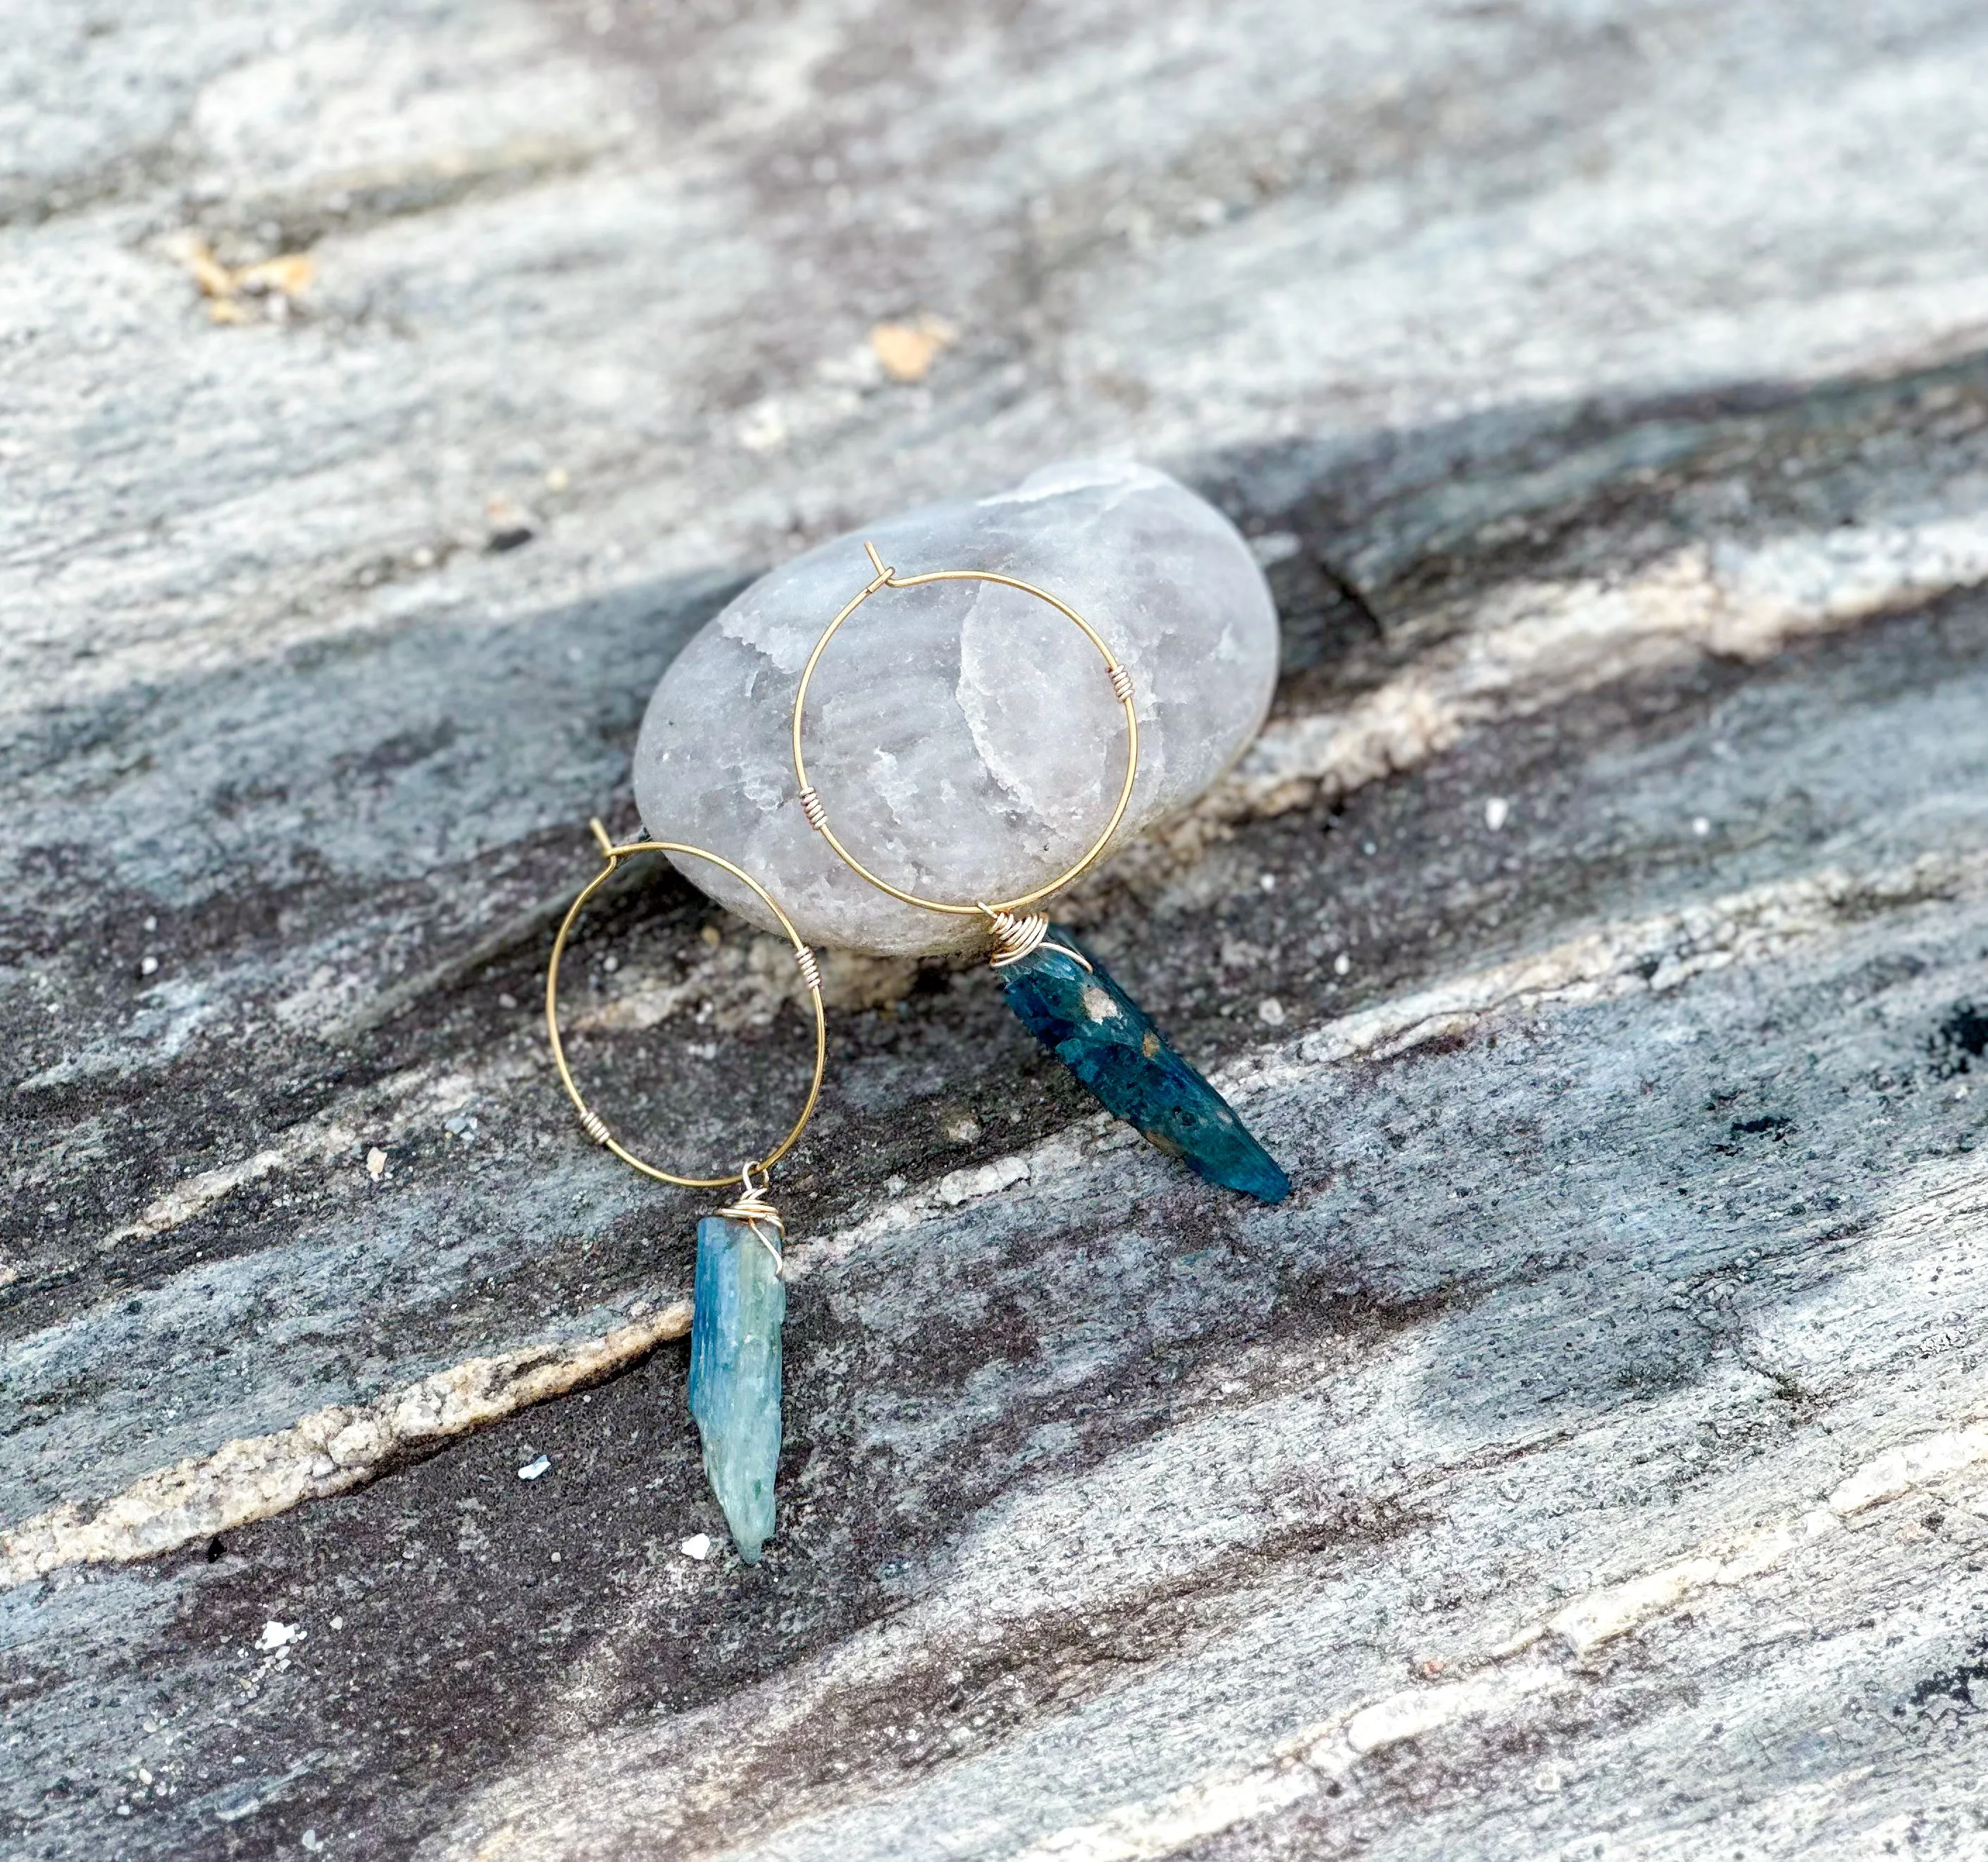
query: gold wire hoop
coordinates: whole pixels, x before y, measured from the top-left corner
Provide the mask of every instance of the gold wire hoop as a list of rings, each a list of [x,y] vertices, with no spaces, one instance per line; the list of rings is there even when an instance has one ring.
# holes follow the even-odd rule
[[[828,623],[805,664],[791,715],[793,757],[804,814],[844,863],[871,884],[904,904],[946,914],[988,917],[1013,913],[1050,897],[1074,881],[1101,857],[1128,808],[1138,766],[1138,727],[1131,677],[1092,624],[1055,595],[1016,578],[989,571],[947,569],[901,577],[884,564],[872,542],[864,545],[876,575]],[[1128,760],[1121,789],[1107,824],[1083,856],[1057,877],[1029,892],[1006,901],[962,904],[930,899],[897,887],[871,871],[846,847],[829,825],[825,806],[808,780],[803,745],[803,711],[811,679],[820,658],[840,627],[872,596],[884,587],[905,589],[945,581],[983,581],[1016,590],[1046,603],[1078,627],[1103,657],[1110,682],[1124,713],[1128,732]]]
[[[615,845],[597,818],[590,825],[607,863],[574,899],[559,928],[548,965],[545,1012],[550,1044],[558,1074],[589,1135],[629,1166],[654,1180],[692,1188],[720,1188],[739,1183],[749,1201],[763,1192],[767,1171],[796,1144],[816,1109],[825,1070],[826,1026],[819,970],[815,956],[780,907],[756,880],[727,859],[694,846],[654,840]],[[649,852],[681,855],[709,862],[746,884],[777,918],[795,948],[796,961],[810,999],[814,1022],[815,1056],[812,1080],[805,1105],[789,1131],[764,1157],[749,1160],[732,1174],[707,1179],[676,1174],[650,1164],[625,1149],[584,1100],[571,1076],[558,1026],[557,994],[560,959],[573,926],[591,898],[615,872],[620,862],[631,855]],[[765,1209],[755,1210],[764,1220]]]

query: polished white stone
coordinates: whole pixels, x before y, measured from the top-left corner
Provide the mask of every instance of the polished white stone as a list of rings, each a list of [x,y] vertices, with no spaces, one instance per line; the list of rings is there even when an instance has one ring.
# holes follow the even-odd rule
[[[634,755],[634,796],[651,835],[702,845],[735,860],[766,884],[812,944],[901,955],[975,948],[985,941],[980,923],[899,904],[849,872],[806,822],[796,797],[789,736],[792,700],[809,651],[833,614],[871,579],[864,538],[902,575],[946,567],[999,570],[1053,592],[1097,627],[1133,676],[1141,732],[1139,776],[1119,842],[1178,812],[1205,789],[1256,733],[1269,705],[1278,664],[1278,623],[1267,586],[1247,543],[1219,512],[1162,472],[1132,463],[1084,461],[1050,466],[995,497],[924,506],[837,539],[778,567],[746,590],[702,630],[666,672],[651,699]],[[1127,732],[1100,658],[1080,633],[1046,603],[994,584],[959,583],[877,593],[844,623],[810,687],[805,736],[810,776],[844,843],[884,877],[925,896],[963,901],[1009,898],[1048,880],[1077,857],[1104,824],[1123,778]],[[679,862],[693,882],[749,921],[772,928],[756,898],[702,862]]]

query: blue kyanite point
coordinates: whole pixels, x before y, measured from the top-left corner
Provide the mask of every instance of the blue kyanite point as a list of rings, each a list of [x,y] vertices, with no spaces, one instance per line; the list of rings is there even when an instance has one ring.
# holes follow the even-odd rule
[[[705,1471],[742,1560],[756,1563],[775,1525],[774,1487],[781,1442],[781,1337],[786,1295],[773,1254],[747,1222],[714,1215],[699,1222],[688,1392],[690,1408],[701,1433]]]
[[[1008,1002],[1024,1023],[1109,1110],[1136,1128],[1156,1147],[1182,1159],[1199,1176],[1272,1204],[1283,1199],[1291,1186],[1285,1173],[1255,1140],[1222,1097],[1169,1046],[1148,1016],[1087,950],[1091,971],[1046,944],[1000,971]],[[1052,924],[1048,938],[1073,949],[1080,948],[1070,932]]]

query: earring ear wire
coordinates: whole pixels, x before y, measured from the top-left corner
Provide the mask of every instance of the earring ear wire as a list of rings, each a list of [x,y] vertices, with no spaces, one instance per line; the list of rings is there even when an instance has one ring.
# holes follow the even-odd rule
[[[556,934],[546,971],[546,1021],[557,1074],[590,1137],[637,1171],[658,1181],[691,1188],[724,1189],[736,1184],[740,1194],[699,1222],[688,1397],[702,1443],[704,1466],[743,1562],[756,1563],[775,1526],[774,1487],[781,1441],[781,1332],[786,1309],[785,1224],[768,1198],[769,1172],[806,1130],[819,1102],[827,1052],[820,972],[814,955],[783,909],[759,882],[727,858],[693,845],[658,840],[616,844],[597,817],[590,825],[604,864],[572,902]],[[790,941],[811,1009],[816,1052],[806,1101],[789,1130],[764,1156],[743,1161],[734,1175],[708,1178],[678,1174],[640,1157],[624,1146],[586,1101],[571,1073],[558,1022],[560,961],[580,914],[627,858],[651,852],[695,858],[715,865],[746,885],[773,914]]]
[[[572,1075],[559,1026],[557,992],[561,959],[573,927],[591,899],[614,874],[621,861],[637,854],[654,852],[693,857],[717,866],[748,886],[773,914],[791,942],[813,1018],[816,1053],[810,1086],[801,1113],[780,1142],[745,1169],[759,1171],[763,1192],[765,1174],[791,1150],[810,1120],[818,1102],[827,1061],[825,1014],[818,960],[787,915],[759,882],[727,858],[688,843],[651,840],[616,844],[597,816],[589,824],[604,858],[604,868],[580,892],[567,911],[556,936],[547,968],[546,1013],[548,1036],[559,1076],[588,1135],[634,1170],[656,1180],[685,1188],[721,1189],[737,1183],[749,1195],[752,1190],[744,1170],[734,1175],[705,1178],[677,1174],[647,1161],[626,1148],[587,1103]]]
[[[864,546],[874,576],[827,623],[806,661],[795,694],[791,722],[792,752],[800,804],[810,824],[854,873],[898,901],[945,914],[979,914],[991,934],[990,965],[1002,975],[1004,995],[1020,1019],[1110,1110],[1203,1178],[1273,1203],[1289,1194],[1289,1179],[1212,1086],[1175,1050],[1131,996],[1046,913],[1027,909],[1063,890],[1100,859],[1124,818],[1138,772],[1139,725],[1131,677],[1095,627],[1058,596],[1017,578],[987,569],[938,569],[901,576],[867,540]],[[1076,863],[1044,884],[1012,899],[967,904],[926,897],[883,879],[852,854],[830,826],[827,808],[809,780],[803,748],[804,713],[811,679],[832,639],[853,614],[880,590],[969,580],[1013,588],[1046,603],[1081,630],[1100,654],[1125,719],[1128,758],[1121,787],[1104,828]]]
[[[1139,728],[1134,690],[1130,674],[1097,630],[1073,607],[1046,590],[1016,577],[989,570],[942,569],[904,577],[884,563],[872,541],[863,545],[875,576],[830,621],[808,657],[797,688],[792,715],[791,745],[800,804],[807,821],[844,863],[873,886],[904,904],[950,915],[980,916],[988,921],[996,965],[1016,961],[1040,944],[1043,931],[1028,933],[1020,928],[1036,917],[1046,931],[1046,914],[1016,916],[1067,888],[1102,858],[1129,807],[1139,767]],[[1117,799],[1102,831],[1076,861],[1043,885],[1016,897],[995,902],[955,902],[929,898],[893,884],[872,871],[846,847],[830,824],[827,806],[808,778],[803,728],[807,695],[816,667],[838,630],[866,601],[884,589],[908,589],[948,581],[979,581],[1013,589],[1046,603],[1080,630],[1099,654],[1124,718],[1127,737],[1126,766]],[[1060,945],[1053,947],[1090,967],[1077,953]],[[1034,941],[1019,948],[1015,940],[1026,935]]]

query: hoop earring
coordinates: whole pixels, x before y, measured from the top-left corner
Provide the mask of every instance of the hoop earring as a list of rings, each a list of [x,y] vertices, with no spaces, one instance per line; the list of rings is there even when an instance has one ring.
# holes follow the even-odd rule
[[[770,1169],[793,1147],[816,1110],[827,1063],[826,1024],[817,960],[779,905],[753,877],[723,857],[686,843],[649,840],[616,845],[597,818],[590,825],[606,863],[576,897],[558,929],[548,965],[545,992],[547,1030],[555,1067],[589,1137],[633,1169],[656,1181],[695,1189],[725,1189],[736,1184],[741,1194],[698,1222],[688,1403],[702,1438],[703,1465],[742,1561],[756,1564],[775,1526],[774,1489],[781,1441],[781,1333],[785,1314],[784,1224],[766,1196]],[[573,926],[589,902],[629,856],[653,851],[708,861],[746,884],[775,916],[790,940],[812,1008],[816,1047],[812,1079],[803,1109],[784,1137],[761,1157],[748,1160],[732,1174],[708,1178],[678,1174],[647,1161],[624,1147],[584,1100],[573,1078],[559,1029],[558,989],[560,959]]]
[[[1173,1049],[1142,1009],[1070,932],[1033,907],[1067,887],[1100,860],[1128,809],[1138,769],[1138,725],[1132,679],[1094,626],[1053,593],[995,571],[943,569],[901,577],[866,541],[874,578],[829,621],[807,659],[796,690],[792,716],[792,749],[800,803],[810,824],[856,874],[898,901],[940,914],[982,917],[990,934],[989,964],[1001,975],[1006,1000],[1025,1025],[1109,1110],[1205,1179],[1273,1204],[1288,1195],[1290,1181],[1215,1088]],[[823,655],[844,623],[879,591],[951,581],[982,581],[1014,589],[1046,603],[1080,630],[1099,654],[1126,721],[1127,753],[1124,778],[1108,822],[1080,859],[1056,877],[1026,893],[1003,901],[952,902],[923,897],[881,878],[849,850],[830,826],[827,806],[808,778],[803,745],[804,715],[810,683]]]

